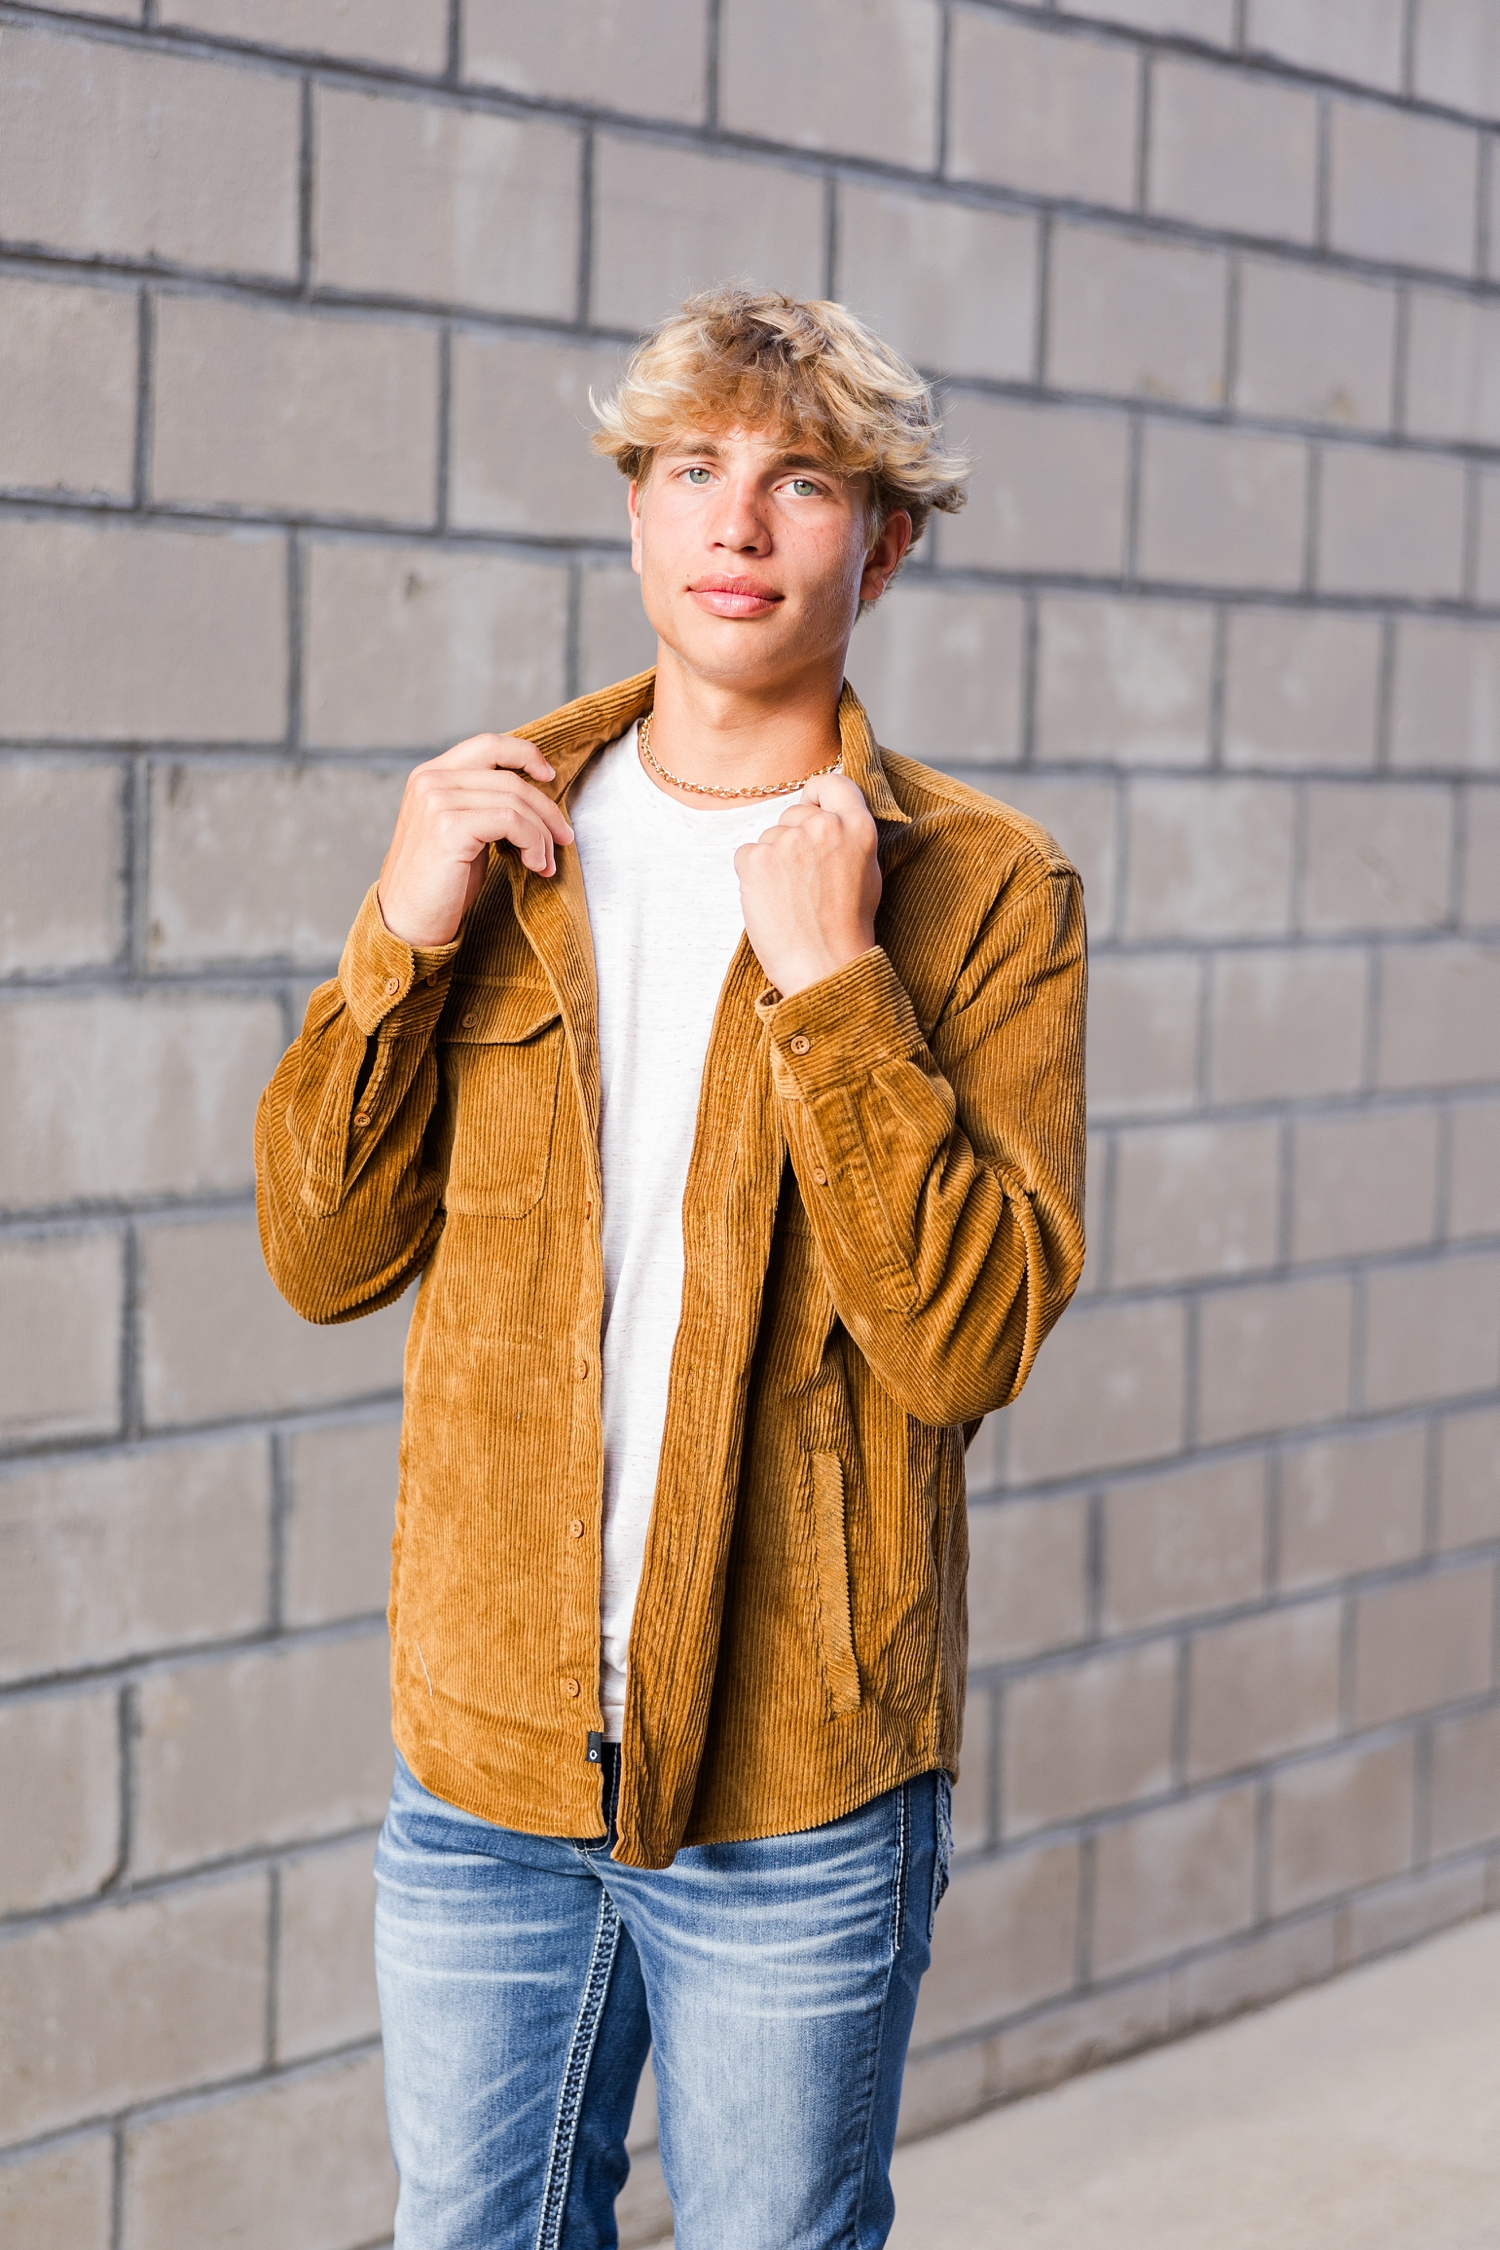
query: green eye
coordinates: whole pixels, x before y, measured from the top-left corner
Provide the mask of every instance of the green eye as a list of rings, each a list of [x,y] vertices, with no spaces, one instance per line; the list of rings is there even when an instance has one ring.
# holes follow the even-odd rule
[[[811,480],[804,478],[797,478],[792,481],[792,488],[797,497],[810,497],[816,495],[818,488]]]
[[[699,466],[690,468],[686,472],[686,480],[691,484],[700,485],[709,481],[711,472],[704,467]]]

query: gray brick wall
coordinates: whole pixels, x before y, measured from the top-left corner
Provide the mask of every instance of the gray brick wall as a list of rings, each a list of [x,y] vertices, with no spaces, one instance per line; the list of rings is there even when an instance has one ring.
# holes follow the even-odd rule
[[[884,735],[1041,816],[1084,868],[1093,930],[1091,1253],[1083,1290],[1020,1403],[975,1448],[974,1675],[954,1881],[918,2023],[905,2122],[913,2130],[1282,1990],[1500,1899],[1500,398],[1500,24],[1488,0],[656,0],[96,0],[67,11],[0,1],[0,1433],[0,1799],[0,2048],[0,2235],[85,2250],[167,2250],[233,2235],[251,2250],[359,2250],[390,2227],[368,1947],[370,1846],[388,1772],[381,1613],[403,1313],[314,1333],[283,1308],[260,1269],[251,1206],[250,1107],[373,873],[411,760],[480,725],[505,725],[647,660],[616,477],[585,451],[583,394],[686,286],[731,273],[846,298],[943,381],[976,487],[857,638],[850,668]],[[628,2194],[633,2242],[663,2220],[649,2152]]]

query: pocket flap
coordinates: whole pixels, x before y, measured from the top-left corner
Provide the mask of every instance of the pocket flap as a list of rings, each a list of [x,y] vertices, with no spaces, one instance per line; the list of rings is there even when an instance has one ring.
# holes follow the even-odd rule
[[[511,981],[488,983],[473,980],[453,985],[438,1035],[444,1041],[465,1044],[516,1044],[526,1042],[559,1018],[560,1012],[553,990],[544,983]]]

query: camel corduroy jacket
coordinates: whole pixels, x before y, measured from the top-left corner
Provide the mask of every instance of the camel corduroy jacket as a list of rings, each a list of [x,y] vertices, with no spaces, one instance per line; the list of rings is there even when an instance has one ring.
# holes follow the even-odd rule
[[[839,708],[844,762],[879,824],[883,881],[875,951],[788,1000],[770,990],[746,940],[730,964],[711,1034],[683,1209],[686,1270],[655,1500],[631,1638],[616,1855],[630,1865],[665,1866],[680,1846],[806,1830],[934,1766],[957,1772],[966,1655],[964,1444],[979,1418],[1015,1397],[1082,1268],[1084,929],[1079,880],[1043,830],[985,795],[878,747],[849,688]],[[395,1740],[421,1782],[461,1809],[531,1834],[598,1835],[605,1825],[587,1735],[599,1730],[601,1512],[599,1087],[594,959],[577,852],[564,849],[549,880],[496,847],[484,888],[453,945],[417,952],[386,930],[372,889],[354,925],[336,980],[319,988],[259,1110],[256,1173],[264,1255],[281,1292],[310,1321],[344,1321],[393,1301],[420,1275],[409,1334],[390,1612]],[[652,703],[649,672],[519,729],[546,752],[563,802],[585,762]]]

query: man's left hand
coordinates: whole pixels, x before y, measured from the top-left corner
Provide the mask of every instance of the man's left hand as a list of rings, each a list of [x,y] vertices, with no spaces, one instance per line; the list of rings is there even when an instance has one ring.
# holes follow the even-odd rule
[[[877,827],[856,784],[841,774],[810,779],[801,796],[758,841],[741,846],[735,856],[747,936],[768,980],[786,997],[836,972],[875,946],[874,917],[881,893]]]

